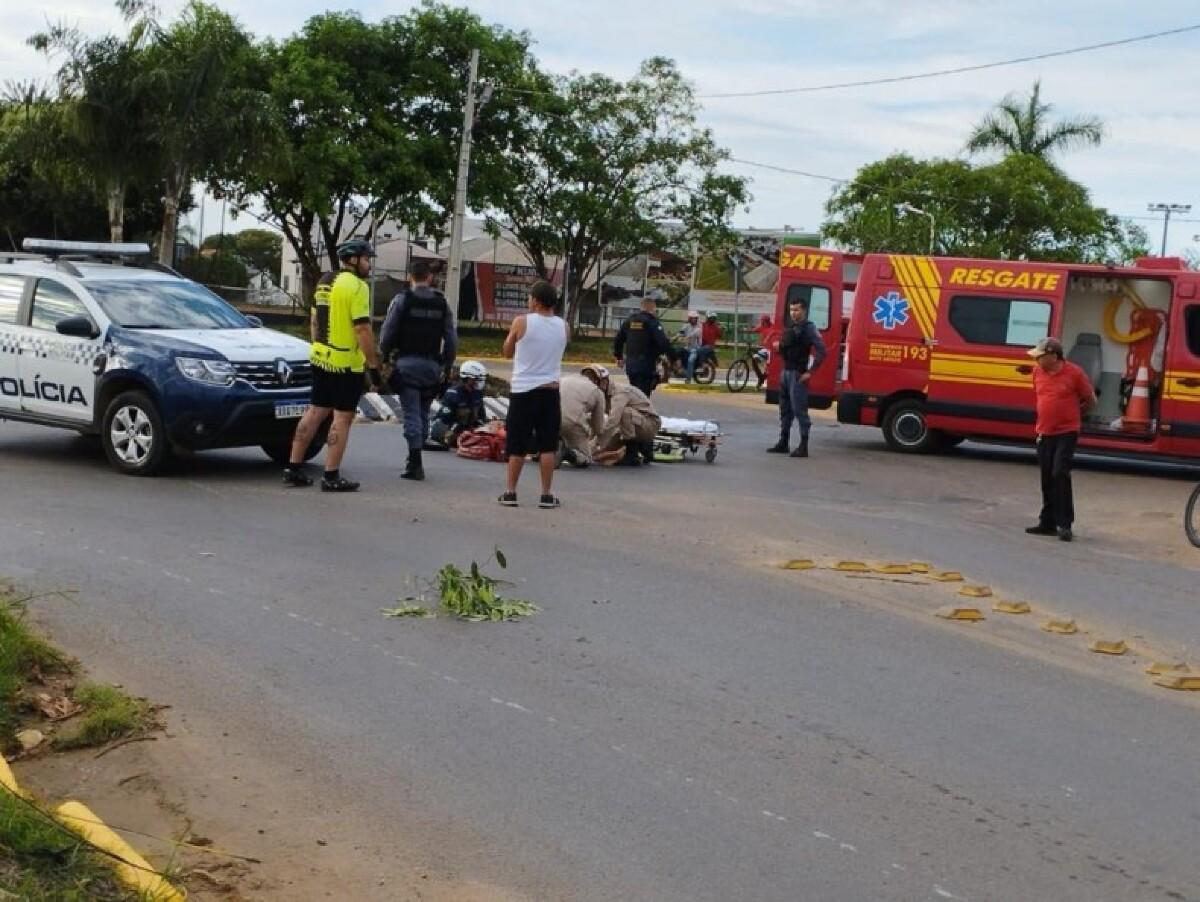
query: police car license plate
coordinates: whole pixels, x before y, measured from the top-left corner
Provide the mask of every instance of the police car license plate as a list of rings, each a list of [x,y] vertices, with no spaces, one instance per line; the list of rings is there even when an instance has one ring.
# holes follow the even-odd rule
[[[277,403],[274,409],[275,419],[288,419],[301,417],[310,405],[306,403]]]

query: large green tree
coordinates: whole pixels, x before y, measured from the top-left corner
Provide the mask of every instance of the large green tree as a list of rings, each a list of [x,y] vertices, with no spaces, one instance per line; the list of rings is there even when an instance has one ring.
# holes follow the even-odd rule
[[[747,181],[718,171],[728,154],[696,120],[699,108],[692,88],[671,60],[656,58],[646,61],[632,79],[623,82],[598,74],[576,74],[552,80],[553,92],[530,98],[536,124],[529,141],[511,152],[510,161],[516,176],[500,205],[495,220],[510,231],[542,274],[548,276],[550,258],[565,258],[569,274],[565,315],[574,318],[584,278],[595,269],[601,258],[620,261],[647,250],[669,246],[712,248],[731,242],[730,216],[748,200]]]
[[[1035,81],[1028,98],[1023,100],[1012,94],[1007,95],[972,131],[966,144],[966,150],[971,153],[998,151],[1005,155],[1022,154],[1049,160],[1055,153],[1080,147],[1099,145],[1104,138],[1104,125],[1098,118],[1090,116],[1051,120],[1053,105],[1041,100],[1040,81]]]
[[[280,276],[283,237],[277,232],[266,229],[247,229],[235,233],[210,235],[204,238],[202,248],[209,248],[236,255],[259,271],[267,273],[274,283],[278,283]]]
[[[509,170],[498,150],[521,143],[526,96],[520,92],[534,73],[528,36],[487,25],[467,10],[427,3],[402,16],[368,24],[352,13],[329,13],[310,18],[299,34],[267,47],[268,85],[279,140],[270,153],[244,167],[239,174],[217,180],[213,187],[244,203],[259,197],[297,255],[302,267],[302,295],[306,303],[323,268],[337,266],[334,251],[338,241],[389,217],[420,233],[445,234],[453,193],[470,50],[481,49],[480,80],[495,86],[494,99],[482,109],[476,129],[470,203],[475,209],[486,207],[510,185]]]
[[[1088,190],[1036,156],[1017,154],[992,165],[974,166],[962,160],[918,160],[901,153],[863,167],[852,181],[839,188],[828,202],[824,236],[857,252],[939,253],[973,257],[1100,262],[1108,260],[1126,261],[1145,251],[1145,232],[1092,205]],[[905,209],[906,205],[924,212],[919,214]],[[931,216],[934,247],[930,247]]]
[[[155,23],[155,35],[146,48],[143,74],[134,88],[142,94],[147,114],[147,138],[155,145],[159,159],[158,173],[164,186],[164,206],[159,251],[160,262],[171,263],[181,202],[193,180],[218,178],[249,165],[255,155],[268,146],[271,125],[266,92],[259,86],[264,73],[261,57],[249,34],[226,12],[198,0],[190,0],[177,19],[164,27]]]
[[[61,118],[54,128],[61,142],[52,152],[60,158],[72,160],[102,189],[108,210],[110,241],[123,241],[126,197],[130,187],[140,184],[145,187],[157,182],[158,149],[151,138],[146,96],[142,87],[146,71],[147,47],[153,32],[153,23],[146,17],[144,9],[132,1],[119,4],[130,25],[126,34],[89,38],[75,28],[58,23],[29,39],[29,43],[49,56],[62,60],[57,74],[58,102],[46,113]]]

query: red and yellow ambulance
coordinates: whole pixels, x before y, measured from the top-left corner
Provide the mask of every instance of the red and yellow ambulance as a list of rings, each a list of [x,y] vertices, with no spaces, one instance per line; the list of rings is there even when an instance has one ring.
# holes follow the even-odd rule
[[[879,426],[892,449],[913,453],[934,451],[970,438],[1023,441],[1034,439],[1033,362],[1025,352],[1047,334],[1062,339],[1068,358],[1082,367],[1096,388],[1099,404],[1085,417],[1080,447],[1104,453],[1200,459],[1200,273],[1186,270],[1178,258],[1143,258],[1133,268],[880,254],[859,257],[826,250],[787,247],[782,252],[776,314],[784,316],[792,299],[805,300],[831,354],[809,383],[815,406],[826,407],[836,397],[839,422]],[[778,361],[772,360],[767,396],[778,384]],[[833,349],[845,348],[840,368]]]

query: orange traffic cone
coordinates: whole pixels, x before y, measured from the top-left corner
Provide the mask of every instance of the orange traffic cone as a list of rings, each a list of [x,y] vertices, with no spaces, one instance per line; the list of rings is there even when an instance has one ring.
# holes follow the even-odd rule
[[[1151,426],[1150,391],[1148,369],[1144,365],[1139,367],[1136,378],[1127,407],[1122,419],[1122,429],[1127,432],[1148,432]]]

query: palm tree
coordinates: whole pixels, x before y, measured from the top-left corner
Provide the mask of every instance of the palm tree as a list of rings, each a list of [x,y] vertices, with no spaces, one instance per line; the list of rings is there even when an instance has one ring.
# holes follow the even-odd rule
[[[988,116],[974,128],[966,144],[966,150],[971,153],[999,150],[1005,155],[1024,154],[1047,160],[1056,152],[1083,146],[1098,146],[1104,138],[1104,125],[1097,117],[1081,117],[1050,121],[1051,104],[1042,101],[1040,95],[1040,81],[1035,81],[1027,102],[1021,101],[1013,94],[1007,95]]]

